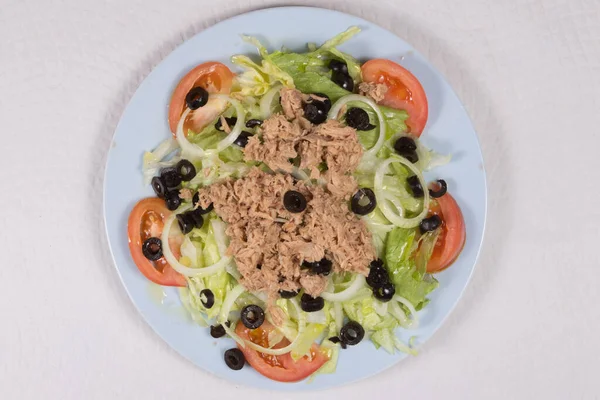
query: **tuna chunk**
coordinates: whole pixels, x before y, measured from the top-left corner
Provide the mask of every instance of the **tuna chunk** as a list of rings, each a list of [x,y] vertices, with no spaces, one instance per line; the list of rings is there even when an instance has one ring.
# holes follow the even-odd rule
[[[384,84],[378,83],[363,82],[359,84],[359,94],[366,96],[372,99],[377,103],[384,99],[385,95],[388,91],[388,87]]]

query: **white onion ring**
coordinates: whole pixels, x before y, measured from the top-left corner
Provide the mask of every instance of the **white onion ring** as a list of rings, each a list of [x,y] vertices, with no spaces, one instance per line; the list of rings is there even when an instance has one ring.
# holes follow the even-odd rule
[[[161,242],[166,245],[162,246],[164,257],[171,267],[184,276],[193,277],[193,276],[200,277],[211,276],[225,269],[225,266],[231,262],[231,257],[222,257],[216,264],[202,268],[189,268],[179,262],[173,254],[168,244],[169,242],[169,234],[173,223],[177,215],[174,213],[165,221],[161,238]],[[192,207],[191,204],[180,209],[180,213],[186,211]]]
[[[379,108],[376,103],[367,97],[355,94],[351,94],[341,98],[333,105],[328,114],[328,119],[336,119],[341,108],[347,103],[353,101],[360,101],[370,106],[376,114],[379,122],[378,131],[379,136],[374,146],[366,151],[364,155],[376,155],[383,145],[385,140],[386,130],[386,124],[383,116]]]
[[[224,329],[229,336],[243,347],[245,347],[245,342],[235,333],[234,329],[230,328],[226,323],[228,319],[231,309],[239,296],[247,290],[240,284],[239,284],[229,291],[226,296],[221,307],[220,313],[217,319]],[[235,323],[231,325],[235,327]]]
[[[364,287],[365,282],[365,278],[362,274],[357,274],[354,279],[352,283],[349,287],[342,291],[337,293],[325,292],[321,293],[321,297],[326,300],[334,302],[340,302],[347,301],[354,297],[358,291]]]
[[[410,316],[410,320],[411,322],[410,327],[414,329],[418,328],[419,324],[419,320],[417,314],[417,312],[412,303],[405,298],[401,296],[397,295],[394,295],[393,299],[398,302],[401,303],[408,308],[411,314]]]
[[[271,114],[271,106],[274,98],[279,92],[282,87],[281,85],[276,85],[265,94],[264,94],[259,103],[260,109],[263,119],[267,119]]]
[[[394,155],[382,162],[376,171],[374,181],[374,191],[378,201],[378,206],[386,218],[395,225],[404,228],[412,228],[418,226],[422,219],[425,218],[428,212],[430,197],[426,182],[421,172],[409,161],[402,156]],[[416,175],[423,188],[425,188],[424,192],[423,209],[418,215],[412,218],[404,218],[392,210],[386,202],[390,197],[383,189],[383,180],[387,167],[394,162],[398,162],[404,165]]]

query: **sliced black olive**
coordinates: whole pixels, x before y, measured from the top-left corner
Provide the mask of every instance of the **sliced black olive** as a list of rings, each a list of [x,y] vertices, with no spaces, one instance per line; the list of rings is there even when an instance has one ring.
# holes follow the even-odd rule
[[[369,188],[361,188],[352,196],[351,203],[351,209],[355,214],[362,215],[366,215],[372,212],[375,208],[377,204],[376,198],[374,192]]]
[[[190,90],[187,94],[185,99],[187,107],[191,109],[191,110],[195,110],[203,106],[208,102],[209,94],[204,88],[200,87],[195,87]]]
[[[148,260],[152,261],[156,261],[163,256],[162,247],[162,243],[160,239],[156,237],[152,237],[145,240],[142,245],[142,250],[143,254]]]
[[[195,210],[189,211],[186,213],[189,217],[189,218],[193,223],[194,227],[199,228],[203,227],[204,219],[202,215],[203,214],[201,209],[197,209]]]
[[[264,121],[257,119],[249,119],[245,124],[247,128],[254,128],[254,127],[262,125],[262,122]]]
[[[214,293],[209,289],[204,289],[199,293],[201,302],[205,308],[210,309],[214,305],[215,301]]]
[[[156,195],[160,198],[164,198],[167,190],[167,188],[165,184],[161,178],[154,176],[151,181],[151,185]]]
[[[184,181],[189,181],[193,179],[196,175],[196,169],[192,163],[190,161],[183,159],[178,162],[175,168],[177,172],[182,177],[180,178]]]
[[[310,100],[313,101],[318,101],[323,102],[328,113],[331,108],[331,104],[332,105],[330,98],[326,95],[322,93],[314,93],[310,95]]]
[[[390,280],[388,272],[381,261],[380,259],[376,261],[372,262],[370,267],[369,274],[366,280],[367,284],[373,288],[378,288],[385,284],[390,282]]]
[[[446,194],[447,192],[447,184],[444,179],[439,179],[435,182],[440,186],[438,190],[429,189],[429,193],[432,198],[439,198]]]
[[[199,202],[199,193],[197,192],[193,195],[192,203],[201,214],[206,214],[210,212],[214,209],[214,207],[212,203],[205,209],[204,209],[198,205],[197,207],[197,205]]]
[[[332,267],[332,263],[329,259],[324,258],[319,261],[312,263],[312,273],[327,276],[331,273]]]
[[[294,291],[288,291],[280,290],[279,293],[280,297],[286,299],[288,299],[296,297],[299,293],[299,291],[298,290]]]
[[[222,326],[224,325],[218,324],[220,325],[211,326],[210,329],[210,335],[214,338],[220,338],[226,335],[226,332],[224,327]]]
[[[418,162],[419,158],[416,152],[417,151],[407,151],[409,152],[402,153],[398,152],[399,155],[405,158],[410,162],[414,164],[414,163]]]
[[[315,312],[323,309],[324,305],[324,300],[322,297],[318,297],[314,298],[307,294],[303,294],[301,298],[301,307],[303,311],[308,312]]]
[[[324,122],[327,118],[327,114],[328,110],[324,102],[314,100],[304,105],[304,117],[309,121],[314,124],[320,124]]]
[[[440,217],[437,215],[433,215],[429,217],[422,220],[419,226],[422,234],[430,231],[434,231],[436,229],[441,226],[442,221]]]
[[[403,136],[396,140],[394,144],[394,149],[399,153],[415,151],[417,148],[415,141],[411,138],[407,136]]]
[[[332,74],[331,80],[336,84],[342,88],[348,91],[352,92],[354,89],[354,83],[351,77],[346,73],[338,72],[334,71]]]
[[[265,314],[262,308],[257,305],[247,305],[241,310],[241,314],[240,318],[242,322],[247,328],[252,329],[256,329],[260,327],[264,322],[265,318]]]
[[[348,74],[348,71],[347,64],[343,61],[335,59],[331,59],[328,65],[329,69],[336,72],[340,72],[344,74]]]
[[[180,205],[181,204],[181,200],[179,196],[179,191],[177,190],[172,190],[168,192],[167,192],[165,196],[165,200],[167,208],[172,211],[176,210]]]
[[[175,168],[169,167],[170,168],[165,168],[161,170],[160,176],[167,188],[174,188],[180,185],[182,181],[181,173],[180,175]]]
[[[234,144],[243,148],[245,148],[248,143],[248,139],[254,135],[251,133],[246,131],[242,131],[239,136],[238,136],[234,142]]]
[[[423,187],[422,186],[419,179],[416,175],[414,175],[408,178],[407,177],[407,182],[413,194],[413,197],[418,198],[423,197],[424,195]]]
[[[230,127],[234,126],[237,122],[237,118],[235,117],[225,117],[225,120],[229,126]],[[219,131],[223,132],[224,130],[221,121],[220,117],[215,124],[215,128]]]
[[[347,125],[359,131],[367,131],[376,127],[371,124],[368,113],[363,109],[356,107],[351,107],[347,112],[345,118]]]
[[[237,348],[233,348],[228,350],[224,353],[224,360],[226,364],[230,369],[235,370],[241,370],[244,366],[246,361],[244,356],[242,352]]]
[[[373,289],[373,291],[374,297],[383,302],[386,302],[392,299],[395,293],[395,288],[393,284],[389,282],[378,287]]]
[[[190,232],[194,227],[194,221],[191,217],[191,215],[187,213],[182,213],[184,214],[179,214],[176,216],[180,229],[183,234],[186,234]]]
[[[307,203],[305,196],[299,192],[290,190],[285,193],[283,200],[284,206],[289,212],[296,213],[300,213],[306,209]]]
[[[364,338],[365,332],[363,327],[358,323],[354,321],[350,321],[344,325],[340,331],[340,338],[342,342],[348,345],[355,345],[359,343]]]

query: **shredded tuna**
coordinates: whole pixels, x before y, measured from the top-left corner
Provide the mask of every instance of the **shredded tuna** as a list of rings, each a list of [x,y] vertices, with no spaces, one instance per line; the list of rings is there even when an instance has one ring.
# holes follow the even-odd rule
[[[231,132],[231,129],[226,119],[222,114],[220,117],[220,119],[221,125],[223,129],[224,132],[229,133]]]
[[[200,207],[208,207],[212,202],[216,213],[229,224],[226,232],[230,239],[228,254],[234,257],[241,276],[240,282],[250,291],[265,291],[271,299],[276,296],[279,290],[295,290],[302,288],[313,297],[318,295],[327,287],[327,278],[300,269],[302,261],[317,261],[325,257],[333,262],[333,272],[347,271],[367,275],[369,263],[376,257],[370,233],[362,221],[348,209],[348,204],[322,186],[309,186],[302,182],[295,183],[291,176],[279,174],[270,175],[254,167],[246,177],[236,180],[230,179],[199,190]],[[290,213],[283,205],[283,195],[289,190],[297,190],[307,198],[307,209],[300,213]]]
[[[302,105],[303,100],[303,96],[301,92],[295,89],[284,88],[280,90],[281,104],[286,118],[291,120],[297,118],[302,117],[304,113]]]
[[[188,200],[192,200],[194,193],[190,188],[181,188],[179,192],[179,196],[181,199]]]
[[[379,83],[363,82],[359,84],[359,94],[366,96],[372,99],[377,103],[384,99],[385,95],[388,90],[388,88],[385,84]]]

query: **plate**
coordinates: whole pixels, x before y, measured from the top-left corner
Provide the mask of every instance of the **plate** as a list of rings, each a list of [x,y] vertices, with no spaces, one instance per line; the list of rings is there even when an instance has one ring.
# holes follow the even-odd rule
[[[272,50],[284,47],[298,51],[305,51],[307,42],[321,43],[353,25],[359,26],[363,31],[339,48],[359,59],[388,58],[400,63],[412,72],[422,83],[429,100],[429,119],[422,139],[425,144],[441,153],[454,155],[450,163],[433,171],[427,178],[444,177],[463,212],[466,225],[467,239],[463,252],[452,267],[437,275],[441,286],[430,295],[431,303],[420,313],[421,323],[417,330],[398,332],[404,341],[415,335],[417,345],[422,345],[440,326],[459,300],[472,274],[482,241],[486,216],[486,183],[482,157],[477,137],[466,112],[447,82],[429,63],[408,44],[390,32],[362,19],[335,11],[304,7],[281,7],[250,12],[221,22],[199,33],[177,48],[153,70],[140,86],[126,108],[116,130],[108,156],[104,186],[104,215],[108,240],[116,268],[131,299],[144,318],[160,337],[181,355],[203,369],[235,383],[262,388],[284,390],[315,390],[344,384],[373,375],[395,364],[407,356],[401,353],[390,355],[384,349],[376,350],[370,340],[341,352],[336,374],[317,376],[312,383],[302,382],[291,384],[275,382],[261,376],[248,366],[239,371],[230,370],[223,361],[223,352],[235,344],[231,339],[212,339],[207,329],[195,325],[187,316],[179,301],[177,289],[160,287],[148,282],[137,269],[129,254],[126,229],[128,214],[138,199],[154,195],[151,188],[142,183],[141,164],[143,152],[154,148],[170,135],[167,123],[167,109],[172,91],[183,75],[197,64],[211,60],[223,62],[233,68],[228,59],[235,54],[256,54],[256,49],[241,40],[240,34],[256,36]]]

